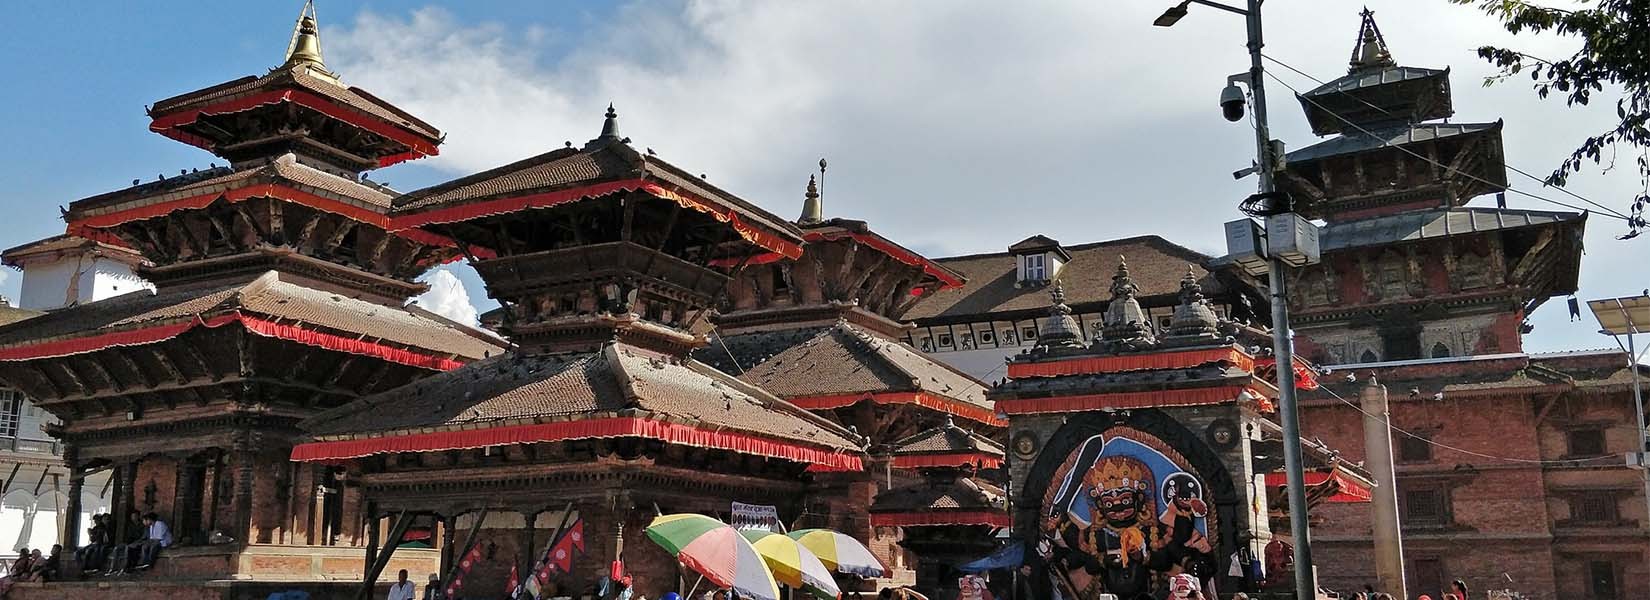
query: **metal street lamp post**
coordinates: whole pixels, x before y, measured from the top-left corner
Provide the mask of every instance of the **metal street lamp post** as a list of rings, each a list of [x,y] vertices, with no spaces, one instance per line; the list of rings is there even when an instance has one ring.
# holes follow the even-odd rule
[[[1645,411],[1638,366],[1642,356],[1637,350],[1635,336],[1640,333],[1650,333],[1650,293],[1641,296],[1589,301],[1588,304],[1601,326],[1601,333],[1612,336],[1627,356],[1627,365],[1630,371],[1635,408],[1635,443],[1634,454],[1629,456],[1629,462],[1636,464],[1643,470],[1647,510],[1650,510],[1650,465],[1646,459],[1646,432]],[[1626,337],[1626,344],[1622,344],[1622,337]]]
[[[1315,581],[1308,526],[1307,505],[1302,460],[1298,406],[1295,384],[1292,344],[1289,327],[1284,260],[1275,252],[1266,252],[1271,302],[1274,350],[1280,401],[1279,411],[1282,429],[1291,531],[1294,541],[1294,568],[1296,596],[1299,600],[1316,598]],[[1189,4],[1197,4],[1245,16],[1247,28],[1247,44],[1251,63],[1247,78],[1252,100],[1256,146],[1256,172],[1259,177],[1259,199],[1277,198],[1273,173],[1278,157],[1269,135],[1264,82],[1261,0],[1247,0],[1246,8],[1233,7],[1206,0],[1187,0],[1171,8],[1153,22],[1156,26],[1169,27],[1186,15]],[[1222,95],[1222,107],[1229,121],[1242,118],[1242,96],[1230,87]],[[1286,213],[1278,216],[1292,219],[1295,215]],[[1278,242],[1270,239],[1268,245]]]

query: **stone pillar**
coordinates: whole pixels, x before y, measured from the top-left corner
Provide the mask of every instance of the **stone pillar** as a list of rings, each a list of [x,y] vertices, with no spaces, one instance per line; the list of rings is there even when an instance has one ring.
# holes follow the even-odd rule
[[[69,484],[67,492],[68,496],[65,515],[63,515],[63,530],[60,537],[66,550],[72,550],[80,548],[82,499],[84,480],[81,475],[77,447],[70,444],[64,446],[63,459],[69,471]]]
[[[524,526],[520,534],[520,556],[518,557],[519,573],[522,583],[533,574],[533,567],[537,557],[535,550],[536,522],[539,513],[524,511]]]
[[[1363,420],[1365,441],[1366,465],[1375,483],[1372,495],[1373,534],[1376,571],[1380,590],[1400,598],[1408,598],[1403,566],[1403,556],[1387,392],[1372,374],[1360,392],[1360,406],[1365,415]]]

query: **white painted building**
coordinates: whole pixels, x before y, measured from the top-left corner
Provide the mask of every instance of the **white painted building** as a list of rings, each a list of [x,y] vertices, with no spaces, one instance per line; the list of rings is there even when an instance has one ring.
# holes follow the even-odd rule
[[[0,386],[0,551],[14,552],[23,548],[39,548],[44,552],[63,539],[64,509],[68,503],[69,473],[62,463],[60,444],[44,431],[55,420],[17,391]],[[142,258],[129,250],[68,235],[54,237],[6,250],[0,257],[0,264],[22,271],[22,287],[18,307],[0,298],[0,327],[48,311],[154,288],[134,273]],[[90,526],[92,514],[109,511],[109,470],[87,474],[83,488],[81,524]]]

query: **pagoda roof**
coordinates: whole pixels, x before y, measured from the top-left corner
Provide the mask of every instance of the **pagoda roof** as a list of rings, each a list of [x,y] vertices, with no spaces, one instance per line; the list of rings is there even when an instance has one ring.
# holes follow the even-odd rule
[[[72,226],[107,227],[124,222],[160,216],[174,211],[201,207],[231,192],[265,184],[287,185],[343,204],[347,207],[316,207],[331,212],[342,212],[361,221],[387,227],[386,213],[391,203],[392,191],[327,172],[304,164],[290,152],[261,164],[242,168],[220,167],[143,184],[78,200],[70,204],[66,218]]]
[[[272,271],[251,281],[225,286],[184,288],[155,293],[145,290],[53,311],[39,317],[0,327],[0,360],[27,360],[87,353],[110,347],[146,344],[168,339],[195,327],[218,327],[236,321],[257,333],[437,369],[457,367],[454,358],[477,359],[501,352],[505,345],[489,335],[415,309],[376,304],[308,287],[285,279],[283,274]]]
[[[619,191],[638,190],[674,200],[732,222],[743,236],[750,227],[760,231],[754,237],[771,241],[763,246],[783,246],[792,259],[800,255],[801,233],[793,224],[656,157],[639,152],[623,140],[598,138],[580,149],[563,148],[397,197],[394,202],[395,225],[399,229],[461,221],[592,198]]]
[[[1360,70],[1355,70],[1349,74],[1323,84],[1301,95],[1309,97],[1318,97],[1346,93],[1366,88],[1444,75],[1447,76],[1449,69],[1439,69],[1399,66],[1389,66],[1384,68]]]
[[[0,303],[0,327],[35,317],[44,314],[38,311],[20,308],[11,306],[5,303]]]
[[[1003,489],[981,479],[970,477],[951,478],[926,478],[922,481],[890,489],[877,494],[869,510],[874,526],[960,526],[979,525],[1006,527],[1009,522],[1006,494]]]
[[[1218,296],[1226,287],[1216,276],[1212,258],[1154,235],[1149,235],[1063,247],[1072,256],[1057,274],[1066,291],[1067,303],[1079,312],[1086,312],[1109,303],[1111,281],[1119,255],[1126,256],[1140,288],[1139,297],[1173,301],[1180,289],[1180,281],[1188,265],[1193,266],[1205,293]],[[937,263],[960,274],[967,282],[961,287],[940,290],[911,309],[903,318],[914,321],[929,319],[964,319],[1013,311],[1023,311],[1040,316],[1049,308],[1046,286],[1024,285],[1018,281],[1017,268],[1012,252],[995,252],[934,259]]]
[[[1308,507],[1315,506],[1323,502],[1338,503],[1359,503],[1371,501],[1374,484],[1371,473],[1362,465],[1341,460],[1340,453],[1317,439],[1302,439],[1300,444],[1304,479],[1307,485]],[[1283,438],[1281,425],[1269,419],[1256,419],[1261,436],[1251,458],[1255,470],[1265,474],[1265,484],[1270,487],[1281,487],[1287,485],[1287,475],[1282,454]],[[1274,500],[1273,507],[1287,507],[1287,500]]]
[[[914,434],[892,444],[893,467],[908,469],[973,466],[983,468],[999,468],[1006,454],[1003,447],[990,439],[957,426],[948,418],[944,425]]]
[[[38,257],[62,253],[96,252],[124,263],[134,265],[140,264],[145,261],[138,252],[128,248],[69,234],[64,234],[46,238],[7,249],[0,253],[0,264],[17,268],[22,268],[26,262]]]
[[[432,143],[439,143],[443,136],[438,129],[385,101],[357,87],[345,85],[333,77],[316,73],[311,65],[299,63],[276,68],[262,76],[248,76],[199,90],[185,93],[158,101],[148,111],[154,122],[150,129],[163,133],[170,128],[168,117],[184,116],[192,112],[233,112],[243,108],[223,108],[239,101],[254,101],[259,104],[294,100],[292,95],[270,96],[285,91],[308,92],[335,103],[353,112],[417,135]]]
[[[871,230],[865,221],[834,218],[816,224],[800,225],[805,240],[809,242],[832,241],[848,238],[906,264],[922,267],[926,274],[941,283],[943,287],[959,287],[965,284],[965,278],[959,273],[936,261],[923,256]]]
[[[999,425],[985,396],[985,384],[902,343],[888,339],[841,320],[832,326],[727,336],[725,349],[719,344],[700,350],[700,355],[733,354],[743,371],[738,378],[813,411],[848,406],[867,399],[892,403],[913,402],[930,409],[992,425]]]
[[[861,441],[853,433],[701,363],[613,341],[598,351],[527,355],[519,352],[506,354],[355,401],[349,405],[319,415],[302,425],[318,439],[294,450],[294,460],[337,460],[386,453],[447,450],[510,444],[613,437],[645,437],[675,443],[858,470]]]
[[[1370,130],[1368,134],[1355,130],[1321,142],[1287,153],[1285,157],[1287,162],[1302,163],[1320,160],[1331,157],[1348,155],[1376,149],[1444,139],[1486,132],[1499,132],[1504,124],[1500,119],[1492,123],[1434,123],[1398,126]]]
[[[1487,207],[1462,207],[1408,212],[1356,220],[1331,222],[1321,228],[1321,250],[1325,252],[1454,236],[1566,224],[1585,224],[1586,214],[1580,213],[1491,208]]]

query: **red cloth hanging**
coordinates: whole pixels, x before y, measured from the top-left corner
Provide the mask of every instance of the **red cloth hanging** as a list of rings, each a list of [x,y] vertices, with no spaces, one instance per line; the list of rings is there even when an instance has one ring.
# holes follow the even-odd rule
[[[895,513],[870,513],[870,524],[875,527],[953,526],[986,525],[996,527],[1008,527],[1011,523],[1010,517],[1006,512],[986,511],[928,511],[912,513],[903,512]]]
[[[300,444],[292,450],[291,459],[300,462],[331,462],[387,453],[428,452],[577,439],[632,437],[650,438],[681,445],[724,450],[862,471],[863,464],[859,456],[840,451],[800,445],[745,433],[673,423],[638,417],[616,417],[546,423],[515,425],[332,441],[322,441]]]

